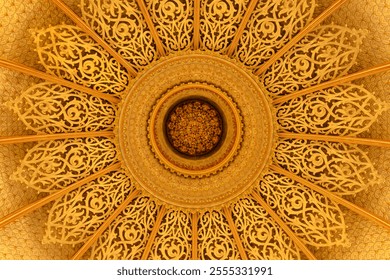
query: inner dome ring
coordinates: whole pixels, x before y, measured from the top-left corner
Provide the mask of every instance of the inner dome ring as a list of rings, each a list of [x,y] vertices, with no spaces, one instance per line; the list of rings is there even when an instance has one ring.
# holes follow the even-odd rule
[[[121,161],[125,171],[140,191],[147,193],[153,199],[169,207],[189,211],[200,211],[224,207],[256,187],[261,177],[271,163],[273,150],[276,144],[276,124],[271,102],[256,77],[238,62],[221,55],[202,51],[187,51],[159,59],[133,80],[119,107],[119,118],[116,133]],[[200,162],[180,156],[181,168],[188,173],[181,173],[177,164],[161,160],[171,148],[157,146],[171,144],[164,142],[164,118],[173,105],[185,99],[194,97],[210,99],[214,102],[218,99],[217,107],[221,108],[223,104],[233,112],[229,113],[222,108],[221,111],[225,122],[226,134],[223,146],[215,151],[215,155],[203,159],[205,164],[216,167],[218,163],[212,161],[225,147],[228,151],[226,161],[209,172],[193,170],[188,171],[190,167],[199,166]],[[227,141],[228,135],[239,135],[241,137],[233,137],[234,141]],[[174,157],[178,154],[171,152],[169,156]],[[231,145],[237,149],[227,148]],[[155,140],[155,145],[150,144]]]

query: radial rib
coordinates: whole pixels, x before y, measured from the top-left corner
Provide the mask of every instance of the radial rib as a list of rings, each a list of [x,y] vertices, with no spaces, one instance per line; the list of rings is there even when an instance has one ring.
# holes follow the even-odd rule
[[[89,176],[61,190],[47,196],[39,200],[25,206],[11,213],[0,219],[0,228],[14,221],[20,217],[29,213],[66,194],[80,187],[85,184],[98,178],[99,177],[116,170],[120,168],[121,164],[120,163],[116,163]]]
[[[231,56],[236,48],[239,41],[250,17],[258,2],[258,0],[251,0],[243,18],[237,31],[227,51],[227,55],[230,56]]]
[[[296,133],[285,132],[281,132],[277,135],[282,138],[286,138],[299,139],[308,140],[323,141],[334,142],[350,144],[357,144],[362,145],[382,147],[386,148],[390,148],[390,140],[371,139],[347,136],[339,136],[323,135]]]
[[[331,5],[322,13],[305,27],[293,38],[283,47],[278,51],[254,73],[257,75],[259,75],[266,71],[267,69],[281,57],[291,48],[318,25],[338,9],[345,3],[349,0],[337,0]]]
[[[0,67],[2,67],[29,75],[51,82],[82,92],[87,93],[93,96],[107,100],[114,104],[118,104],[120,100],[117,98],[108,94],[105,94],[84,86],[71,82],[53,75],[48,74],[44,72],[34,69],[24,65],[6,60],[0,59]]]
[[[157,217],[155,224],[151,233],[150,234],[149,239],[145,247],[143,254],[141,258],[142,260],[146,260],[148,258],[150,251],[151,248],[155,238],[158,231],[163,218],[166,212],[165,206],[161,206],[160,210]]]
[[[197,260],[198,258],[197,249],[198,231],[198,213],[193,213],[192,216],[192,258],[193,260]]]
[[[311,260],[316,260],[315,256],[312,253],[305,245],[295,234],[283,221],[272,209],[258,194],[253,192],[252,196],[267,212],[277,223],[286,233],[293,241],[300,250]]]
[[[101,235],[117,217],[127,206],[140,192],[138,191],[133,191],[126,199],[105,221],[98,229],[76,253],[72,258],[72,260],[76,260],[80,259],[97,240]]]
[[[270,168],[275,171],[299,183],[327,197],[336,203],[340,204],[346,207],[354,212],[383,227],[390,231],[390,223],[377,215],[366,210],[338,196],[325,189],[318,186],[278,166],[272,165]]]
[[[200,40],[200,0],[195,0],[194,3],[194,37],[193,46],[194,50],[197,50],[199,48]]]
[[[284,102],[297,97],[317,91],[345,83],[379,73],[390,70],[390,62],[388,62],[383,64],[372,67],[358,72],[340,77],[320,84],[306,88],[301,90],[278,98],[273,100],[273,104],[283,103]]]
[[[50,0],[55,4],[79,27],[87,34],[92,38],[101,46],[112,56],[129,72],[130,76],[136,76],[137,72],[131,65],[131,64],[120,55],[93,30],[75,13],[61,0]]]
[[[248,260],[248,259],[247,255],[243,246],[239,235],[236,227],[233,221],[230,210],[226,207],[223,208],[224,213],[229,225],[231,230],[237,246],[242,260]]]
[[[114,137],[114,133],[111,131],[98,131],[96,132],[82,132],[66,133],[50,134],[28,135],[18,136],[0,137],[0,145],[3,144],[15,144],[28,142],[43,141],[74,138],[97,137]]]
[[[156,29],[151,18],[146,6],[143,0],[136,0],[137,4],[141,11],[148,27],[155,42],[157,49],[158,53],[162,56],[165,56],[165,52],[164,47]]]

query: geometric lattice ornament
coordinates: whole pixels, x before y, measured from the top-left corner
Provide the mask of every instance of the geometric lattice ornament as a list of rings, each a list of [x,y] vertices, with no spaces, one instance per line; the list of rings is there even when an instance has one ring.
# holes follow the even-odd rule
[[[86,241],[101,225],[110,215],[126,198],[134,189],[125,173],[121,171],[116,171],[101,177],[75,190],[68,193],[55,202],[51,208],[49,214],[44,242],[58,242],[62,244],[77,244]]]
[[[31,87],[20,95],[13,101],[8,104],[23,122],[27,128],[32,130],[38,133],[42,132],[47,133],[58,133],[88,131],[93,131],[112,130],[114,126],[114,122],[117,108],[107,101],[99,98],[52,83],[41,83]]]
[[[309,245],[320,247],[336,245],[344,245],[346,242],[346,232],[344,218],[342,213],[338,206],[328,198],[317,192],[307,188],[289,178],[270,171],[269,173],[265,175],[261,181],[257,192],[279,216],[294,232],[303,242]]]
[[[288,1],[282,0],[275,0],[273,1],[258,1],[258,2],[239,41],[238,46],[234,54],[244,65],[251,69],[256,70],[261,64],[267,60],[281,48],[290,40],[311,20],[315,6],[315,0],[302,0],[304,1],[292,0]]]
[[[279,141],[274,156],[274,161],[284,168],[336,194],[345,195],[355,194],[379,182],[379,177],[372,163],[365,153],[355,145],[350,145],[346,144],[304,140],[293,140],[285,139]]]
[[[34,146],[26,155],[18,168],[12,176],[13,179],[23,183],[29,187],[33,188],[41,192],[51,192],[62,189],[67,186],[75,182],[104,168],[116,160],[116,152],[114,143],[110,140],[105,138],[82,138],[78,139],[56,140],[42,142]]]
[[[113,1],[106,3],[103,1],[81,0],[80,6],[83,20],[96,32],[112,47],[136,69],[140,70],[158,58],[155,44],[142,14],[135,1]]]
[[[266,89],[271,96],[275,97],[283,95],[345,75],[355,63],[363,38],[364,32],[349,28],[335,25],[324,25],[316,28],[302,39],[283,56],[274,63],[260,78]]]

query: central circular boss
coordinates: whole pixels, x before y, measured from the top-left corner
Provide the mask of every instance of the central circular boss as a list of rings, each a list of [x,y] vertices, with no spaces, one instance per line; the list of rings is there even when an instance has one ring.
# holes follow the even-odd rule
[[[167,91],[156,103],[151,113],[149,120],[148,135],[151,147],[156,157],[166,168],[180,175],[195,177],[207,176],[220,170],[230,162],[239,149],[242,136],[241,116],[231,98],[224,92],[217,88],[205,83],[188,83],[176,87]]]
[[[199,99],[187,99],[174,107],[168,115],[165,125],[166,134],[170,143],[175,150],[184,155],[195,157],[211,154],[217,147],[222,137],[223,129],[223,125],[221,116],[217,109],[207,101]]]
[[[118,107],[119,112],[115,132],[118,154],[124,170],[136,188],[159,204],[188,211],[200,211],[219,208],[226,206],[257,186],[260,179],[272,161],[273,148],[276,144],[276,127],[272,105],[255,76],[243,68],[241,64],[224,56],[200,51],[186,51],[160,59],[147,68],[133,80]]]

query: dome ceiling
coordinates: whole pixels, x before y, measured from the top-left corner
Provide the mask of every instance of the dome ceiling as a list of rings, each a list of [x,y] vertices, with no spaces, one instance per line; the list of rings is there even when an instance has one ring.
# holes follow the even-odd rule
[[[390,12],[384,1],[225,1],[221,0],[113,1],[94,0],[64,1],[53,0],[50,5],[39,1],[6,1],[0,8],[0,15],[5,19],[1,26],[0,72],[2,105],[0,115],[3,121],[0,142],[2,172],[0,178],[0,258],[7,259],[319,259],[390,259],[389,193],[386,186],[389,140],[388,103],[390,50],[388,44],[390,28],[386,19]]]

